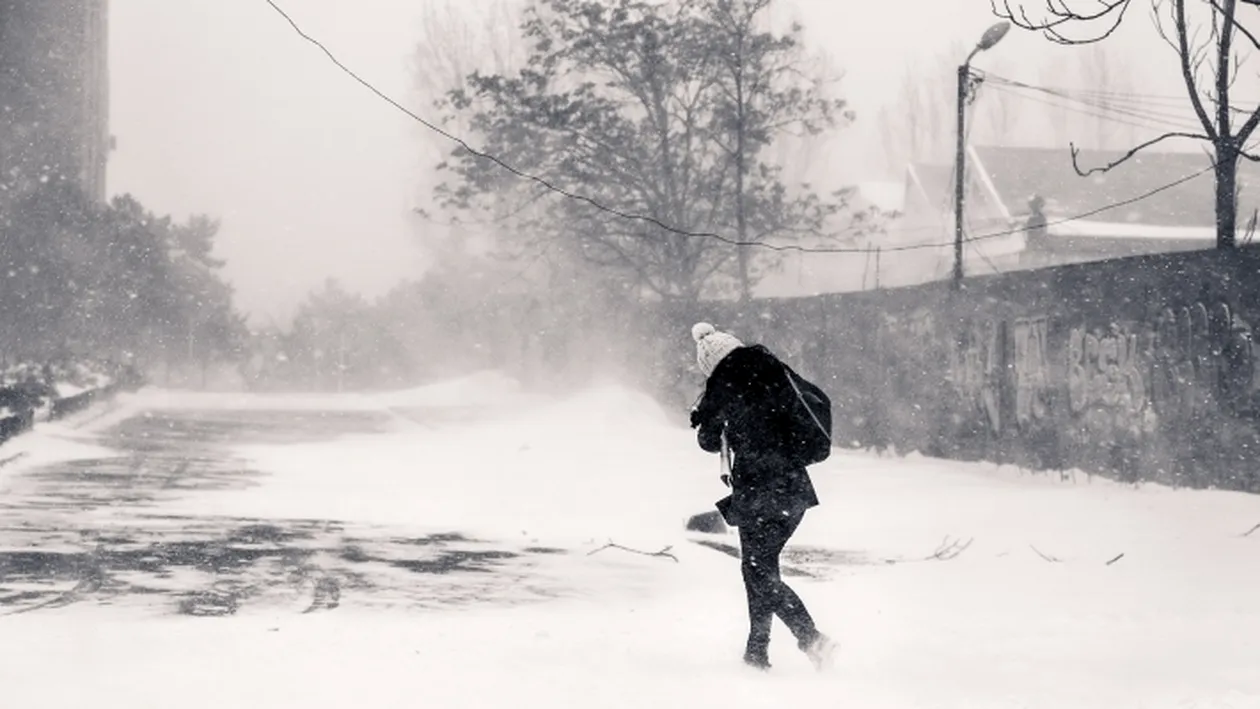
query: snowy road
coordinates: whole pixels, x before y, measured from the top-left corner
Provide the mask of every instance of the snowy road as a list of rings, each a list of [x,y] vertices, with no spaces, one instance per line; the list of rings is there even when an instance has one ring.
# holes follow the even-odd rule
[[[387,397],[240,397],[147,392],[97,422],[51,426],[4,446],[0,479],[0,686],[5,707],[206,707],[691,707],[715,703],[735,709],[792,705],[862,707],[1260,707],[1260,530],[1260,497],[1118,484],[1079,476],[1033,475],[992,466],[838,453],[813,471],[823,505],[808,516],[790,554],[796,587],[822,625],[843,642],[839,665],[817,676],[786,638],[771,644],[772,675],[747,674],[739,665],[744,615],[737,561],[687,536],[681,524],[722,494],[713,459],[648,399],[619,387],[603,387],[558,401],[513,395],[493,376]]]
[[[134,604],[191,615],[229,615],[246,606],[302,608],[304,612],[337,609],[345,596],[364,604],[440,607],[484,603],[511,603],[556,597],[564,591],[558,578],[545,578],[546,557],[568,553],[561,549],[519,543],[507,544],[476,539],[457,529],[417,533],[332,519],[277,519],[203,515],[171,511],[207,492],[248,492],[260,485],[265,475],[231,452],[238,445],[292,445],[389,432],[393,417],[384,411],[138,410],[92,436],[107,454],[28,468],[10,480],[0,505],[6,524],[0,528],[0,614],[24,613],[79,603],[107,605]],[[347,480],[347,494],[353,494],[353,480]]]

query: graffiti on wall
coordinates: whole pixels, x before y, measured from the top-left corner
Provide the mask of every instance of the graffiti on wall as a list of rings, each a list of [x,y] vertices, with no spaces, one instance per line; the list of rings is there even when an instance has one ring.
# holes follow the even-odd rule
[[[1143,373],[1143,362],[1140,336],[1129,327],[1114,324],[1102,332],[1091,332],[1082,327],[1073,327],[1070,331],[1067,352],[1067,386],[1070,411],[1078,415],[1090,408],[1100,407],[1136,417],[1147,407],[1146,382]]]
[[[1047,351],[1048,319],[1043,317],[1017,319],[1012,324],[1013,357],[1012,364],[1015,381],[1014,402],[1016,423],[1021,429],[1025,429],[1047,418],[1050,412],[1051,376]]]
[[[981,416],[992,432],[1000,432],[1002,423],[1000,388],[1000,380],[1002,348],[1000,322],[990,320],[972,323],[960,333],[958,345],[952,354],[950,366],[951,379],[955,391],[965,404]]]
[[[948,332],[927,310],[896,316],[885,315],[880,324],[886,342],[902,345],[885,355],[897,360],[895,380],[909,395],[925,386],[912,374],[938,370],[931,364],[944,354],[955,414],[998,435],[1006,428],[1026,433],[1051,424],[1060,415],[1080,421],[1080,434],[1103,441],[1114,441],[1119,436],[1150,434],[1159,423],[1182,421],[1210,406],[1228,406],[1237,414],[1245,404],[1259,411],[1260,396],[1249,325],[1223,303],[1166,309],[1154,322],[1110,322],[1100,326],[1080,324],[1055,333],[1047,316],[1035,315],[1008,320],[994,319],[969,321],[949,339],[941,336]],[[942,341],[953,345],[946,353],[934,348]]]
[[[935,316],[931,310],[922,310],[914,313],[906,319],[906,327],[909,335],[917,341],[928,342],[934,340],[937,334],[937,326]]]
[[[1161,416],[1172,419],[1189,419],[1222,404],[1234,412],[1249,407],[1255,390],[1255,373],[1252,328],[1223,302],[1209,307],[1201,302],[1189,307],[1165,309],[1155,323],[1152,353],[1152,403]]]

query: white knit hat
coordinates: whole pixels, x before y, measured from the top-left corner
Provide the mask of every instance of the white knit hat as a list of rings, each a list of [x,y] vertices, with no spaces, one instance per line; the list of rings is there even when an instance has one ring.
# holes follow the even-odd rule
[[[706,377],[710,376],[717,365],[725,356],[735,349],[743,346],[742,342],[730,334],[718,331],[710,324],[703,321],[694,325],[692,329],[692,334],[697,346],[697,363],[700,369]]]

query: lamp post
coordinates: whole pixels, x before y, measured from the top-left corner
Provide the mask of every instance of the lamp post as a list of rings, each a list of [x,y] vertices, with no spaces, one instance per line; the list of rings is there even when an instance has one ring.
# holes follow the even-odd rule
[[[1001,22],[990,27],[982,36],[977,44],[957,70],[957,128],[955,162],[955,222],[953,287],[959,290],[963,277],[963,243],[965,164],[965,112],[970,74],[970,61],[980,52],[992,48],[1006,35],[1010,28],[1010,22]]]

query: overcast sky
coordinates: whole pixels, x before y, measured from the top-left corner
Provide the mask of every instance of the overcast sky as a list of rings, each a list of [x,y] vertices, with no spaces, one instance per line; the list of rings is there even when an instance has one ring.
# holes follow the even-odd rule
[[[381,294],[401,278],[419,276],[425,263],[415,244],[418,223],[410,208],[424,204],[432,152],[419,140],[414,123],[351,81],[299,37],[261,0],[114,0],[111,4],[111,125],[119,143],[110,163],[110,191],[133,193],[152,209],[181,216],[199,211],[223,218],[219,254],[228,261],[227,274],[237,289],[239,304],[261,320],[287,318],[304,294],[331,276],[370,296]],[[844,91],[860,118],[826,157],[827,176],[834,184],[871,177],[878,171],[878,132],[872,118],[894,92],[894,81],[907,63],[935,56],[955,42],[973,43],[994,20],[987,0],[881,0],[877,2],[795,0],[811,46],[827,50],[845,72]],[[281,5],[353,68],[408,106],[430,115],[429,98],[416,95],[410,56],[421,32],[423,0],[281,0]],[[1033,81],[1051,46],[1035,35],[1015,31],[989,55],[1006,63],[1005,73]],[[1167,50],[1134,63],[1147,74],[1176,66]]]

